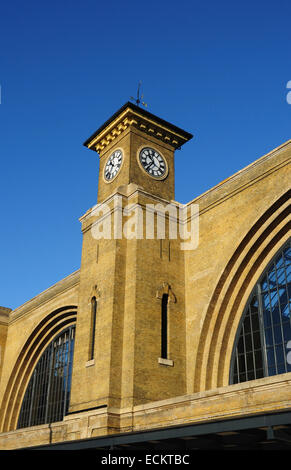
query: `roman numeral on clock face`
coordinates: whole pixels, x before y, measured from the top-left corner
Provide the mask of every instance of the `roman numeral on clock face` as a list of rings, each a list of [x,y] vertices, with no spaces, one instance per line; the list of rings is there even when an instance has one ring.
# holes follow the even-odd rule
[[[118,173],[121,167],[123,156],[122,151],[118,149],[118,150],[114,151],[109,157],[106,163],[104,170],[104,176],[105,180],[109,182],[110,181],[117,176]]]
[[[140,163],[143,168],[148,174],[154,178],[160,178],[166,175],[167,167],[166,163],[164,159],[159,152],[149,147],[147,147],[142,149],[139,155],[139,159]]]

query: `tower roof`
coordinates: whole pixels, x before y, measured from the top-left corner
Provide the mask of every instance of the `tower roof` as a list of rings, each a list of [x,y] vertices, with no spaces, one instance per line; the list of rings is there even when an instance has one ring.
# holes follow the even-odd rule
[[[179,148],[185,143],[193,137],[193,135],[138,106],[131,102],[127,102],[117,111],[100,127],[84,142],[84,146],[89,148],[98,152],[106,147],[118,135],[130,126],[134,126],[138,128],[142,131],[152,135],[157,138],[171,145],[175,148]]]

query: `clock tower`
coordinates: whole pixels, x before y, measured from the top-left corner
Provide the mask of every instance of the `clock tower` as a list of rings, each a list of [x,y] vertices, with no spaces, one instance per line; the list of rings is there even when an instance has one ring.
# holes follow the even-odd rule
[[[134,183],[146,191],[167,200],[174,200],[174,151],[179,148],[190,139],[192,135],[130,102],[127,102],[90,137],[86,141],[84,145],[98,153],[100,157],[100,163],[98,193],[98,202],[102,202],[120,186]]]
[[[88,148],[98,153],[100,158],[97,206],[87,211],[81,218],[83,239],[76,335],[70,409],[70,413],[99,408],[132,410],[133,406],[186,393],[185,282],[184,252],[180,248],[180,240],[171,238],[166,232],[160,239],[146,235],[143,224],[140,236],[127,236],[124,230],[116,236],[114,228],[104,237],[94,236],[94,226],[100,222],[112,228],[121,211],[125,219],[130,214],[129,207],[142,214],[140,218],[145,219],[144,210],[147,206],[163,208],[165,204],[175,207],[174,196],[174,152],[190,139],[192,135],[128,101],[83,144]],[[97,215],[96,208],[106,206],[108,211]],[[115,206],[116,196],[120,203],[119,207]],[[170,217],[167,213],[166,225]]]

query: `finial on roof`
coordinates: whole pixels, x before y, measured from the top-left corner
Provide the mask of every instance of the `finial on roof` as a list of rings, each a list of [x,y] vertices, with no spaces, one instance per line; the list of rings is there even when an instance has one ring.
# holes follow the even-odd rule
[[[146,103],[142,101],[143,97],[143,94],[140,95],[141,81],[139,81],[137,91],[137,96],[136,98],[132,97],[129,98],[134,101],[138,107],[141,103],[144,107],[147,107],[147,105]]]

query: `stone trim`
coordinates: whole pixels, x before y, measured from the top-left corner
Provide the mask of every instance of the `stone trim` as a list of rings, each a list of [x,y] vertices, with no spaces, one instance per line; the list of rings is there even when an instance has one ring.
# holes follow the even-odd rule
[[[173,368],[174,364],[174,361],[170,359],[160,358],[158,358],[158,363],[162,365],[168,366],[172,366]]]
[[[156,138],[168,144],[177,149],[190,139],[183,136],[169,128],[148,117],[146,117],[134,110],[128,108],[103,130],[89,142],[87,143],[87,147],[96,150],[96,152],[100,154],[109,145],[123,132],[127,129],[132,126],[143,131],[143,132]]]
[[[233,196],[251,186],[261,179],[280,169],[290,163],[290,156],[279,163],[276,159],[273,165],[269,161],[277,158],[289,145],[291,148],[291,139],[270,152],[262,156],[244,168],[240,170],[192,200],[187,203],[188,206],[194,203],[204,206],[199,209],[205,211]],[[267,168],[263,168],[263,171],[256,170],[256,173],[253,178],[249,177],[248,173],[256,167],[267,163],[269,164]],[[208,200],[213,197],[212,201]]]
[[[196,424],[246,416],[254,416],[259,414],[290,410],[290,399],[291,373],[259,379],[241,384],[237,384],[187,395],[180,396],[134,406],[133,408],[104,408],[84,411],[76,414],[67,415],[63,421],[0,433],[0,449],[8,450],[60,442],[66,442],[78,439],[87,439],[96,436],[107,436],[114,433],[137,432],[154,429],[161,429],[170,426],[175,426],[191,424]]]
[[[0,324],[8,325],[10,316],[10,312],[13,311],[9,308],[3,307],[0,306]]]
[[[78,270],[68,276],[47,289],[11,312],[10,317],[11,322],[15,321],[32,310],[51,300],[55,297],[59,295],[78,284],[79,285],[80,271]]]

